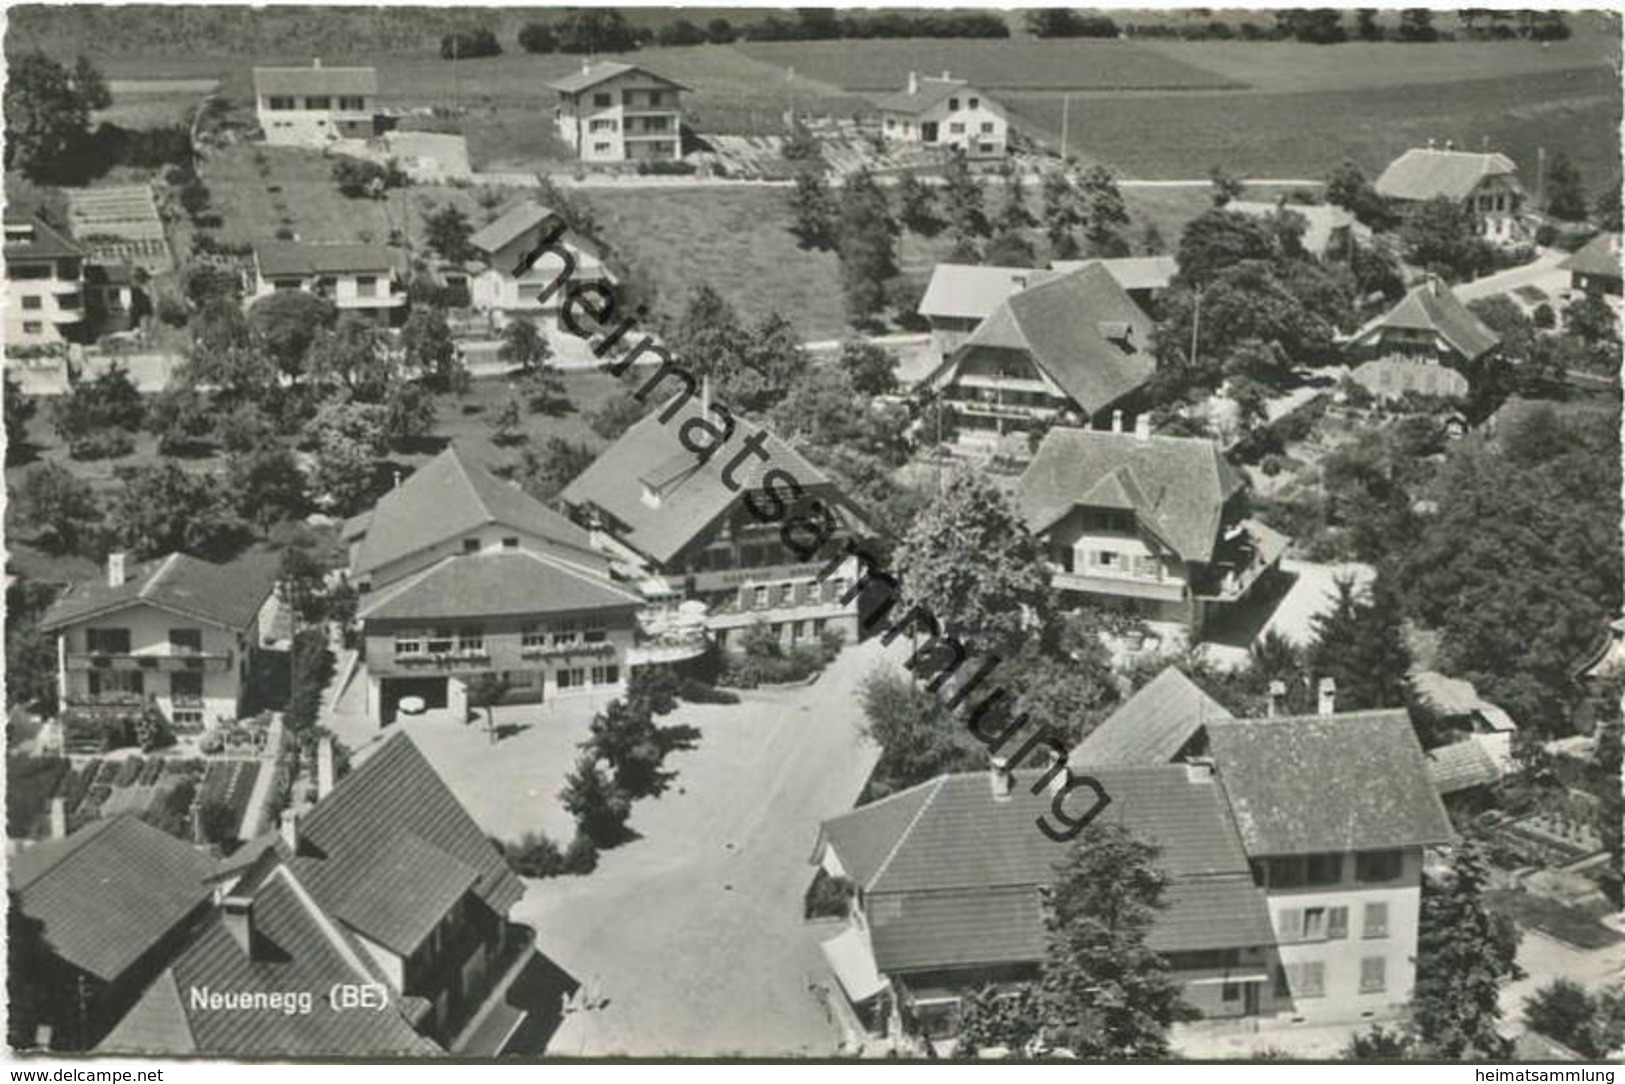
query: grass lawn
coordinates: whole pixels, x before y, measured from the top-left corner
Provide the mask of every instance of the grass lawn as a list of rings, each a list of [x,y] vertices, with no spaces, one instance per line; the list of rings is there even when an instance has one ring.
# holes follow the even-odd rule
[[[934,75],[945,71],[985,89],[1049,89],[1053,90],[1211,88],[1239,85],[1231,76],[1219,75],[1138,43],[1098,40],[1045,41],[1028,39],[873,40],[747,43],[739,47],[746,55],[781,69],[792,66],[799,73],[848,90],[901,90],[910,71]]]
[[[1522,926],[1529,927],[1583,950],[1594,950],[1617,944],[1625,938],[1586,913],[1534,894],[1516,890],[1495,890],[1486,894],[1491,908],[1511,917]]]
[[[1539,147],[1570,156],[1593,191],[1619,174],[1619,78],[1604,66],[1579,69],[1413,86],[1396,84],[1299,92],[1224,92],[1177,94],[1077,96],[1070,103],[1069,148],[1085,158],[1105,162],[1127,177],[1182,178],[1201,176],[1215,162],[1245,176],[1321,178],[1344,159],[1351,159],[1373,175],[1402,151],[1432,139],[1452,139],[1461,147],[1491,146],[1511,155],[1531,175]],[[1063,103],[1057,96],[1009,96],[1008,103],[1019,125],[1047,142],[1058,138]]]

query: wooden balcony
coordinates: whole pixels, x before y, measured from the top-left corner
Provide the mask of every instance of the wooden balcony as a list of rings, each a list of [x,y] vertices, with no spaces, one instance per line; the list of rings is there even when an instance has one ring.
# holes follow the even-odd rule
[[[65,656],[65,668],[70,671],[111,670],[121,671],[140,670],[168,673],[179,672],[228,672],[233,668],[234,652],[208,653],[172,649],[166,653],[119,653],[99,652],[71,653]]]

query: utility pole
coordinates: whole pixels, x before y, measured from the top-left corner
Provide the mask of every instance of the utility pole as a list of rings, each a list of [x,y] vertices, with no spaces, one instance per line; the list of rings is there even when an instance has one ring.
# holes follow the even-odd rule
[[[1198,340],[1200,315],[1200,309],[1204,287],[1199,287],[1194,290],[1193,313],[1193,322],[1189,355],[1190,367],[1194,370],[1197,363]]]
[[[1070,92],[1063,92],[1063,112],[1061,130],[1061,141],[1060,154],[1063,164],[1067,158]]]

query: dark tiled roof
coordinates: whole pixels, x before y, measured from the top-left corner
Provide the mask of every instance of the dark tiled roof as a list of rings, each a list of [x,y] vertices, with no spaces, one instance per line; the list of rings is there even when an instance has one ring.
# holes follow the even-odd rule
[[[1029,793],[1038,773],[1019,773],[1008,800],[996,800],[986,773],[944,775],[920,787],[824,823],[822,836],[867,894],[878,964],[883,970],[1034,959],[1043,942],[1036,888],[1053,882],[1054,867],[1068,851],[1042,834],[1034,821],[1050,809],[1051,795]],[[1112,799],[1103,817],[1115,820],[1161,848],[1159,863],[1175,885],[1151,941],[1161,951],[1267,944],[1273,939],[1262,897],[1253,887],[1245,855],[1217,781],[1194,781],[1182,765],[1141,767],[1109,766],[1090,770]]]
[[[195,848],[127,814],[94,822],[65,838],[24,849],[10,859],[10,886],[23,912],[44,923],[43,936],[57,955],[72,965],[103,980],[113,981],[211,896],[206,881],[215,867],[211,859]]]
[[[1075,768],[1104,764],[1162,764],[1170,762],[1209,720],[1230,719],[1232,714],[1200,688],[1176,666],[1169,666],[1148,682],[1098,726],[1074,750],[1069,762]]]
[[[1117,433],[1059,427],[1049,431],[1020,481],[1020,502],[1032,530],[1042,532],[1077,506],[1100,502],[1107,507],[1131,507],[1144,525],[1186,561],[1209,561],[1217,541],[1225,503],[1244,487],[1244,481],[1213,440],[1153,435],[1143,439],[1134,433]]]
[[[447,557],[422,572],[398,581],[362,601],[358,616],[371,620],[417,620],[557,614],[584,611],[637,608],[644,599],[604,578],[591,576],[539,555],[523,550]]]
[[[1249,855],[1282,855],[1369,850],[1447,843],[1452,837],[1451,828],[1429,776],[1420,746],[1405,710],[1380,710],[1337,714],[1211,723],[1207,728],[1211,751],[1230,799],[1236,823]]]
[[[61,259],[85,256],[85,250],[53,227],[38,214],[20,209],[8,208],[4,215],[5,226],[12,227],[26,224],[32,228],[32,239],[12,241],[9,237],[4,241],[3,254],[6,260],[24,261],[32,259]]]
[[[321,905],[358,931],[388,947],[421,941],[423,908],[462,894],[468,887],[467,872],[476,874],[471,889],[496,913],[503,916],[525,891],[497,850],[408,736],[398,732],[374,751],[300,821],[300,854],[294,865]],[[413,898],[404,902],[382,899],[368,883],[380,878]],[[408,856],[432,854],[435,859],[406,874]]]
[[[372,983],[381,980],[357,944],[316,903],[310,888],[285,865],[273,862],[232,892],[251,897],[256,952],[247,954],[216,917],[173,962],[97,1051],[104,1053],[197,1053],[221,1057],[384,1056],[433,1056],[441,1050],[411,1028],[394,998],[384,1011],[340,1011],[327,1001],[335,983]],[[192,1003],[191,990],[233,995],[309,992],[312,1012],[294,1015],[272,1010],[211,1009]],[[192,1045],[177,1049],[171,1043],[184,1034]]]
[[[1464,306],[1451,289],[1436,280],[1428,280],[1411,289],[1403,299],[1387,312],[1375,318],[1360,329],[1351,341],[1356,345],[1362,344],[1383,329],[1435,331],[1467,360],[1474,360],[1499,345],[1499,337]]]
[[[50,607],[40,625],[47,631],[135,604],[145,604],[238,631],[252,622],[276,586],[277,559],[267,554],[254,554],[221,566],[177,552],[159,560],[127,568],[125,584],[111,588],[104,579],[75,584]]]
[[[1413,147],[1391,163],[1376,180],[1375,189],[1382,196],[1406,200],[1425,200],[1438,197],[1461,199],[1471,193],[1485,177],[1516,173],[1516,165],[1506,155]]]
[[[618,76],[636,72],[660,81],[678,89],[690,89],[683,85],[641,66],[615,61],[605,61],[590,66],[548,83],[548,87],[567,93],[579,93]]]
[[[921,113],[954,95],[981,95],[979,91],[963,80],[922,77],[916,80],[916,91],[912,94],[906,89],[881,96],[875,99],[875,106],[879,111]]]
[[[562,499],[573,507],[594,506],[625,526],[616,535],[636,550],[660,563],[679,553],[751,491],[761,490],[768,470],[786,470],[809,492],[830,499],[833,491],[827,477],[769,429],[736,416],[733,436],[703,463],[678,438],[688,419],[700,417],[715,427],[719,419],[695,398],[686,402],[666,423],[659,420],[667,407],[653,410],[628,430],[563,491]],[[734,474],[735,489],[725,484],[722,475],[748,437],[759,430],[765,434],[765,460],[752,455]],[[660,490],[658,507],[643,501],[646,485]]]
[[[1619,234],[1601,233],[1558,265],[1561,269],[1618,280],[1625,276],[1622,272],[1621,259],[1621,238]]]
[[[256,95],[277,94],[371,96],[377,93],[376,69],[372,67],[257,67],[252,70]]]
[[[550,216],[556,213],[552,209],[535,202],[523,202],[510,209],[472,234],[469,239],[469,245],[488,254],[494,254],[517,238],[536,228]]]
[[[360,545],[352,572],[362,576],[394,561],[492,523],[515,528],[551,541],[570,552],[570,558],[594,568],[604,567],[603,559],[592,550],[588,533],[514,486],[500,481],[479,466],[466,462],[454,444],[412,473],[405,482],[379,500],[365,522],[365,536]],[[357,520],[347,521],[346,531],[361,526]]]
[[[403,255],[393,248],[381,245],[327,243],[309,244],[291,241],[276,240],[255,242],[255,259],[261,275],[266,278],[373,272],[386,274],[403,270],[405,263]]]
[[[1074,272],[1045,280],[1005,300],[971,335],[949,363],[954,366],[958,359],[981,352],[1017,351],[1024,354],[1088,415],[1104,409],[1146,384],[1156,370],[1151,341],[1154,324],[1105,267],[1092,262]]]

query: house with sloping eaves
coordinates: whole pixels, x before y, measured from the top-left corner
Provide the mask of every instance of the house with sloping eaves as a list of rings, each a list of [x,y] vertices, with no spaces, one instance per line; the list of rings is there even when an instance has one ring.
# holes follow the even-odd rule
[[[1068,760],[1071,767],[1079,772],[1096,765],[1125,764],[1168,764],[1207,754],[1206,723],[1233,718],[1232,713],[1200,687],[1177,666],[1168,666],[1146,683],[1096,726],[1073,750]]]
[[[910,71],[904,89],[876,98],[875,106],[880,118],[881,134],[885,140],[918,146],[951,149],[974,159],[1002,158],[1008,152],[1009,116],[1004,106],[979,88],[944,71],[940,77],[923,76]]]
[[[1397,304],[1359,328],[1344,345],[1344,352],[1358,363],[1351,375],[1357,382],[1378,397],[1397,398],[1408,392],[1434,396],[1465,397],[1480,366],[1500,348],[1500,338],[1462,303],[1451,288],[1432,276],[1411,289]]]
[[[194,1054],[217,1057],[422,1057],[450,1051],[493,1056],[524,1019],[498,1003],[533,953],[530,941],[507,917],[525,887],[409,737],[398,732],[363,756],[358,765],[302,815],[285,817],[280,837],[259,847],[254,858],[219,880],[209,919],[147,989],[141,1000],[98,1048],[103,1053]],[[493,1009],[505,1013],[494,1048],[476,1051],[464,1045]],[[369,990],[364,1006],[343,1002],[345,988]]]
[[[480,261],[468,279],[472,307],[486,314],[497,328],[515,318],[550,319],[557,317],[568,287],[596,281],[610,287],[615,283],[597,250],[571,233],[560,234],[537,258],[531,256],[543,242],[549,223],[558,220],[550,208],[529,200],[511,208],[469,236],[469,244]]]
[[[817,642],[826,631],[839,632],[852,644],[860,634],[857,559],[843,554],[848,546],[875,536],[866,514],[833,481],[770,428],[734,417],[726,440],[709,456],[697,454],[682,435],[688,425],[722,425],[701,401],[684,396],[641,418],[563,490],[562,501],[649,597],[666,597],[681,611],[697,606],[719,648],[741,651],[745,632],[761,622],[786,646]]]
[[[511,484],[496,478],[453,445],[417,470],[369,510],[347,521],[340,534],[349,551],[349,576],[361,594],[357,614],[364,642],[368,716],[382,727],[394,722],[404,700],[410,710],[446,709],[457,723],[467,717],[469,685],[483,675],[500,675],[507,690],[505,702],[539,702],[585,695],[612,697],[623,690],[632,665],[691,657],[706,650],[702,629],[677,636],[660,601],[639,593],[636,583],[612,575],[610,560],[595,547],[590,533]]]
[[[208,854],[128,814],[89,822],[75,833],[17,849],[8,860],[8,889],[12,908],[13,968],[26,961],[28,1000],[12,1000],[10,1033],[14,1042],[34,1042],[52,1051],[86,1051],[96,1046],[141,997],[143,991],[206,918],[212,893],[208,881],[215,865]],[[29,958],[15,942],[24,927],[34,935],[38,952]]]
[[[1518,217],[1526,196],[1517,176],[1517,166],[1509,156],[1496,152],[1457,151],[1451,143],[1440,149],[1431,140],[1426,148],[1411,148],[1390,163],[1374,182],[1374,191],[1398,205],[1407,214],[1429,200],[1446,199],[1467,209],[1478,221],[1485,238],[1504,243],[1522,239],[1526,232]]]
[[[5,207],[3,251],[6,295],[5,342],[12,346],[33,346],[88,341],[87,311],[83,289],[86,250],[47,222],[41,215],[19,204]]]
[[[1202,724],[1211,753],[1179,763],[1083,763],[1110,798],[1109,817],[1160,849],[1157,862],[1169,882],[1147,944],[1167,961],[1184,997],[1210,1019],[1265,1017],[1313,1023],[1350,1023],[1395,1017],[1409,999],[1414,982],[1423,850],[1450,842],[1451,831],[1408,719],[1402,710],[1246,720],[1214,718]],[[825,958],[846,996],[874,1030],[913,1030],[936,1039],[953,1035],[962,999],[985,988],[1031,980],[1040,970],[1046,948],[1041,895],[1066,851],[1035,826],[1053,799],[1039,773],[1012,773],[997,763],[987,774],[948,774],[823,822],[813,859],[827,875],[854,883],[847,929],[824,944]],[[1178,687],[1157,693],[1162,702],[1197,704]]]
[[[1104,267],[1091,263],[1077,271],[1041,281],[1005,299],[924,382],[951,415],[958,445],[990,454],[1012,446],[1006,435],[1024,436],[1052,425],[1104,425],[1118,412],[1137,413],[1146,407],[1142,394],[1157,369],[1152,342],[1154,324]]]
[[[1620,233],[1600,233],[1557,265],[1571,275],[1571,289],[1589,294],[1619,296],[1625,293],[1625,273],[1622,269]]]
[[[1350,211],[1332,204],[1310,204],[1288,203],[1284,197],[1274,202],[1233,200],[1226,203],[1223,209],[1259,219],[1272,219],[1278,215],[1296,219],[1301,228],[1298,240],[1304,251],[1317,257],[1347,259],[1353,244],[1368,244],[1372,237],[1371,229],[1359,221]]]
[[[384,245],[337,243],[306,243],[279,240],[261,241],[254,244],[254,286],[251,302],[280,291],[299,290],[330,300],[341,314],[352,313],[389,327],[404,321],[409,301],[405,282],[406,260],[403,253]]]
[[[53,602],[40,621],[41,631],[55,636],[59,701],[66,721],[77,712],[89,717],[152,705],[178,730],[195,732],[237,719],[247,709],[255,658],[272,635],[278,612],[275,558],[257,553],[220,565],[177,552],[149,562],[133,563],[124,552],[109,554],[105,579],[74,584]]]
[[[558,135],[586,162],[678,161],[683,157],[682,126],[682,97],[690,88],[639,65],[615,61],[590,62],[583,59],[581,70],[548,83],[558,95],[553,118]]]
[[[341,139],[369,139],[379,134],[377,69],[369,66],[342,67],[324,66],[318,57],[310,67],[255,67],[252,73],[258,121],[267,144],[316,147],[321,148]]]
[[[1205,629],[1245,602],[1278,565],[1289,539],[1249,516],[1245,481],[1212,439],[1152,435],[1144,415],[1132,433],[1057,427],[1048,432],[1018,483],[1017,497],[1028,526],[1044,546],[1059,599],[1085,601],[1139,617],[1161,635],[1197,642]]]

